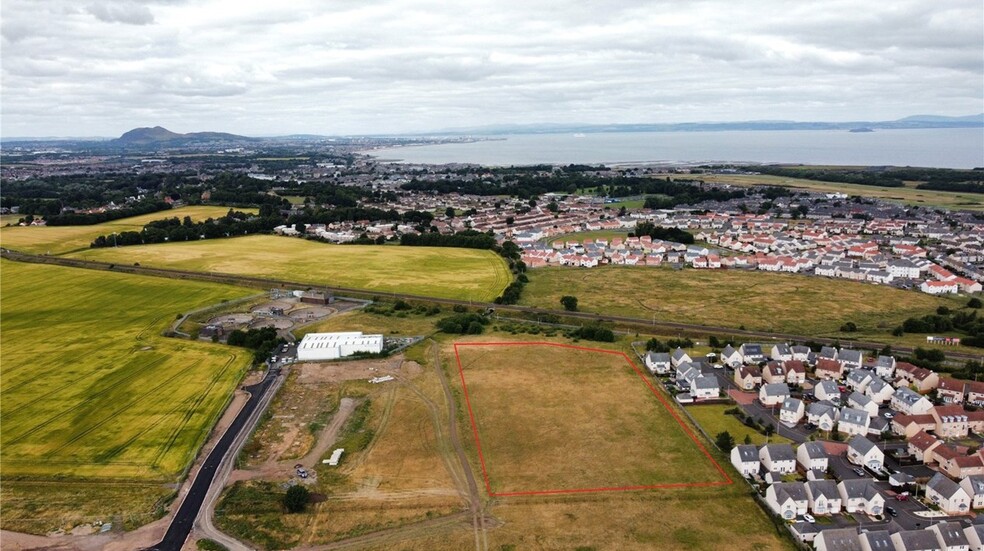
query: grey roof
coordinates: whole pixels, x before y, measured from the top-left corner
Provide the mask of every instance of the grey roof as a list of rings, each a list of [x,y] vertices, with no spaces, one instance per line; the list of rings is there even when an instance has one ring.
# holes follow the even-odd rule
[[[869,413],[853,408],[846,407],[841,409],[840,414],[840,422],[858,425],[869,425]]]
[[[873,375],[868,371],[859,369],[850,372],[847,377],[847,381],[848,381],[856,385],[860,385],[873,378]]]
[[[805,482],[810,496],[813,496],[814,500],[817,496],[822,496],[828,499],[841,499],[837,487],[837,483],[832,480],[817,480],[813,481]]]
[[[742,354],[746,356],[763,355],[762,348],[761,344],[747,343],[743,343],[740,348]]]
[[[891,535],[889,531],[885,530],[877,530],[865,532],[860,534],[860,538],[868,543],[868,547],[873,551],[895,551],[894,543],[891,540]]]
[[[823,346],[819,353],[819,357],[823,358],[832,359],[837,359],[837,349],[829,346]]]
[[[729,343],[722,351],[722,356],[726,356],[725,357],[733,355],[737,352]]]
[[[788,385],[785,383],[769,383],[761,387],[763,390],[766,396],[790,396],[790,391]]]
[[[962,525],[956,522],[941,522],[933,526],[939,533],[946,547],[957,546],[968,546],[969,542],[964,532]]]
[[[970,486],[972,490],[972,495],[979,495],[984,494],[984,475],[971,475],[965,478],[965,480],[968,480]]]
[[[798,411],[803,404],[803,402],[796,398],[786,398],[781,406],[781,410],[794,411]]]
[[[837,417],[837,408],[831,404],[822,401],[809,404],[807,411],[809,415],[816,416],[821,416],[828,415],[833,419]]]
[[[878,490],[874,483],[873,479],[862,478],[860,479],[851,479],[845,480],[840,483],[844,489],[848,499],[859,498],[869,499],[878,494]]]
[[[718,379],[714,376],[706,376],[702,375],[697,377],[693,380],[693,384],[696,389],[719,389]]]
[[[734,448],[738,450],[739,457],[741,462],[759,462],[759,457],[758,448],[753,445],[739,445]]]
[[[822,443],[818,442],[805,442],[799,447],[805,448],[807,457],[811,459],[820,459],[829,457]]]
[[[863,358],[862,354],[860,350],[848,349],[843,349],[843,348],[839,351],[837,359],[843,362],[861,363]]]
[[[927,484],[927,488],[931,488],[945,498],[949,499],[960,490],[960,486],[942,473],[936,473],[929,481]]]
[[[787,497],[797,501],[809,501],[804,483],[800,482],[779,482],[772,485],[773,490],[775,493],[777,502],[782,503]]]
[[[896,537],[902,542],[904,551],[939,551],[940,547],[938,541],[934,532],[926,530],[904,530],[896,533]]]
[[[978,524],[974,524],[969,528],[975,531],[978,539],[984,542],[984,525]],[[966,535],[966,530],[965,533]]]
[[[670,354],[663,352],[649,352],[647,355],[647,360],[653,364],[666,363],[670,363]]]
[[[825,544],[826,551],[861,551],[862,549],[856,528],[845,528],[843,529],[830,529],[822,531],[817,537],[817,541],[822,538]]]
[[[848,398],[848,402],[856,404],[859,408],[863,407],[872,401],[871,398],[857,391],[853,391]]]
[[[889,368],[894,367],[895,361],[895,357],[890,356],[879,355],[875,363],[875,368],[880,367]]]
[[[883,380],[879,378],[874,378],[871,382],[868,387],[872,393],[880,393],[886,387],[891,387],[888,383]]]
[[[780,355],[784,355],[787,356],[792,354],[790,347],[787,344],[782,343],[774,345],[773,350]]]
[[[919,401],[919,399],[923,396],[907,387],[901,386],[894,393],[893,397],[900,401],[904,402],[910,406]]]
[[[856,435],[850,439],[848,443],[849,447],[855,449],[863,455],[868,453],[872,449],[876,447],[874,442],[863,436],[859,435]]]
[[[685,356],[689,357],[685,351],[682,348],[678,347],[672,354],[672,358],[678,360],[679,360]]]
[[[795,455],[793,449],[790,444],[768,444],[762,447],[772,461],[783,461],[787,460],[791,461],[795,461]]]
[[[791,352],[798,354],[808,354],[812,351],[809,347],[800,345],[795,345],[791,347]]]
[[[823,388],[826,393],[831,394],[839,394],[839,387],[836,382],[827,380],[819,382],[814,389],[814,396],[818,388]]]

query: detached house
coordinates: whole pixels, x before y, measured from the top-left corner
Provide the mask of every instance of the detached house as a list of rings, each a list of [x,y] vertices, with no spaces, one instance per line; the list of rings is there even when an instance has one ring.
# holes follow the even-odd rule
[[[868,433],[868,429],[870,425],[870,420],[869,416],[866,412],[848,407],[841,408],[839,421],[837,427],[838,432],[848,435],[864,435]]]
[[[921,431],[909,438],[907,445],[907,451],[918,460],[925,464],[935,462],[934,450],[943,443],[940,440],[924,431]]]
[[[764,469],[769,472],[785,474],[789,474],[795,472],[795,464],[796,456],[790,444],[768,444],[761,447],[759,451],[759,459]]]
[[[842,506],[842,500],[839,492],[837,488],[837,483],[831,480],[817,480],[806,482],[806,486],[809,508],[814,514],[821,515],[832,515],[840,513]]]
[[[949,405],[947,406],[937,406],[931,410],[931,414],[934,418],[936,422],[935,432],[938,437],[945,438],[961,438],[967,436],[969,432],[969,419],[968,414],[961,405]]]
[[[892,420],[891,426],[893,433],[910,438],[921,431],[935,431],[936,424],[935,418],[930,414],[914,415],[897,414]]]
[[[879,409],[878,404],[874,403],[870,398],[856,391],[850,394],[848,398],[848,406],[864,411],[871,417],[876,417]]]
[[[959,484],[971,497],[972,501],[971,508],[978,509],[984,508],[984,475],[969,475],[961,480]]]
[[[938,505],[943,512],[952,515],[964,514],[970,511],[971,503],[970,495],[956,483],[942,473],[937,473],[928,482],[926,488],[926,497],[932,502]]]
[[[738,348],[742,356],[742,361],[746,364],[758,364],[766,359],[760,344],[748,343],[744,343]]]
[[[807,422],[816,426],[821,430],[830,432],[833,429],[839,417],[839,409],[829,402],[815,402],[810,404],[807,410]]]
[[[843,374],[842,364],[834,360],[822,358],[817,360],[815,368],[815,373],[816,377],[822,380],[839,380]]]
[[[787,383],[775,383],[771,384],[765,384],[760,388],[759,395],[759,399],[764,406],[773,406],[781,404],[784,400],[790,396],[790,391]]]
[[[896,362],[896,376],[905,380],[910,384],[914,385],[919,393],[928,393],[939,385],[939,377],[934,371],[923,368],[904,362]]]
[[[805,416],[805,406],[802,400],[790,397],[784,400],[780,410],[779,421],[788,426],[795,426]]]
[[[845,377],[845,386],[852,390],[863,393],[874,378],[870,371],[857,369],[851,372]]]
[[[826,471],[829,465],[829,457],[822,443],[813,441],[803,443],[798,447],[796,452],[797,462],[807,471],[811,470]]]
[[[814,388],[814,396],[819,400],[825,400],[839,403],[841,399],[841,393],[836,382],[828,380],[819,382]]]
[[[761,465],[758,448],[753,445],[738,445],[733,448],[731,452],[731,462],[742,476],[749,478],[759,472]]]
[[[647,368],[651,373],[659,375],[665,375],[670,373],[671,369],[671,359],[669,353],[648,352],[645,357],[644,362]]]
[[[902,530],[891,535],[891,540],[894,545],[896,550],[911,551],[942,551],[936,536],[932,531],[916,529],[914,530]]]
[[[967,403],[980,407],[984,407],[984,382],[970,381],[966,381],[967,397]]]
[[[894,376],[896,364],[896,359],[892,356],[888,356],[880,355],[876,360],[874,368],[877,376],[886,379],[890,379]]]
[[[891,399],[891,408],[902,413],[912,415],[924,414],[929,412],[934,406],[928,399],[906,387],[901,387],[896,390]]]
[[[847,513],[863,512],[869,515],[879,515],[883,512],[885,500],[875,485],[873,479],[852,479],[841,481],[838,485],[838,490],[842,499],[842,504]]]
[[[790,347],[792,354],[794,360],[800,361],[807,362],[812,354],[811,349],[807,346],[795,345]]]
[[[965,534],[963,526],[956,522],[938,522],[925,529],[933,533],[940,544],[941,551],[969,551],[970,547],[970,542]]]
[[[734,370],[734,379],[735,383],[740,389],[748,391],[753,390],[762,383],[762,379],[760,371],[757,366],[740,366]]]
[[[804,484],[799,482],[791,482],[785,483],[781,482],[772,484],[766,491],[765,501],[773,511],[784,519],[791,520],[808,512],[808,504],[809,502]]]
[[[765,383],[785,383],[786,379],[785,372],[779,362],[773,360],[768,362],[762,369],[762,378]]]
[[[718,398],[720,391],[717,377],[710,375],[709,376],[701,375],[693,379],[690,385],[690,393],[694,399],[701,399]]]
[[[679,367],[683,363],[689,363],[693,361],[691,358],[682,348],[678,347],[671,355],[671,363],[673,367]]]
[[[806,366],[804,362],[799,360],[789,360],[782,363],[786,373],[786,381],[788,384],[801,385],[806,381]]]
[[[837,359],[842,365],[844,369],[850,371],[860,369],[863,364],[863,355],[860,350],[848,349],[843,348],[838,352]]]
[[[875,378],[870,383],[864,392],[872,401],[879,405],[883,404],[887,401],[889,401],[894,393],[895,388],[880,378]]]
[[[788,344],[777,344],[772,347],[770,356],[773,360],[781,362],[792,360],[793,356],[792,350]]]
[[[863,551],[856,527],[836,529],[830,529],[824,530],[817,535],[813,543],[815,551]]]
[[[742,356],[740,352],[728,344],[722,351],[720,356],[722,363],[733,368],[738,368],[742,363]]]
[[[884,466],[885,453],[873,442],[864,436],[856,435],[849,440],[848,445],[847,457],[850,462],[854,464],[863,466],[873,471],[878,471]]]

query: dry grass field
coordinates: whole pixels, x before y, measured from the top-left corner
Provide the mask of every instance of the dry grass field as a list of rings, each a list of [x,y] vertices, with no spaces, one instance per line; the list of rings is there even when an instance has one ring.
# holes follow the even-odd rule
[[[674,416],[663,400],[621,353],[548,344],[515,343],[501,344],[484,341],[457,343],[455,347],[470,415],[479,441],[480,460],[491,495],[537,494],[684,485],[726,485],[732,482]]]
[[[0,439],[0,461],[4,477],[4,525],[43,532],[88,509],[104,510],[104,516],[132,513],[126,503],[143,499],[144,512],[168,492],[146,491],[151,483],[175,483],[194,457],[248,365],[249,355],[223,346],[163,338],[159,334],[178,313],[197,307],[246,295],[250,292],[233,287],[2,261],[2,345],[0,349],[0,413],[4,419]],[[53,489],[51,503],[60,503],[57,494],[82,495],[120,492],[119,483],[139,483],[130,500],[98,500],[65,509],[32,503],[20,483],[52,482],[53,476],[76,485]],[[17,522],[39,519],[37,526]]]
[[[964,306],[966,299],[932,296],[922,293],[869,284],[801,275],[735,270],[674,270],[667,268],[613,266],[582,269],[561,267],[539,268],[531,272],[521,303],[545,308],[560,309],[560,296],[573,295],[579,299],[578,308],[582,311],[697,324],[814,335],[835,333],[844,322],[853,321],[862,332],[882,332],[890,340],[889,332],[906,318],[933,313],[940,304],[954,309]]]
[[[137,262],[149,266],[276,278],[314,284],[479,301],[491,301],[511,282],[511,275],[503,259],[491,251],[469,249],[385,246],[333,245],[293,238],[261,235],[224,239],[86,250],[72,255],[76,257],[106,262],[127,263]]]
[[[139,231],[149,222],[166,218],[190,216],[195,222],[223,216],[230,210],[228,206],[190,206],[121,219],[94,225],[82,226],[72,226],[8,227],[0,228],[0,246],[15,250],[34,253],[55,255],[89,248],[90,243],[98,236],[127,231]],[[257,213],[257,209],[245,208],[239,210],[245,212]]]

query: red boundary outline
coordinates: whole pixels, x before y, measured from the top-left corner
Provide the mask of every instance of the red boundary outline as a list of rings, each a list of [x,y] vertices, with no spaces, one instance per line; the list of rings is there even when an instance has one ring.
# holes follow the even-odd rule
[[[477,342],[455,343],[454,349],[467,407],[487,492],[492,497],[499,497],[591,493],[614,491],[633,491],[653,489],[720,486],[730,485],[734,483],[730,477],[668,403],[625,352],[546,342],[522,342]],[[531,345],[556,347],[609,354],[621,356],[632,368],[677,422],[682,429],[722,476],[723,480],[711,482],[677,483],[668,483],[652,485],[547,490],[533,491],[493,492],[492,490],[475,418],[472,408],[459,352],[459,347],[472,346],[529,346]]]

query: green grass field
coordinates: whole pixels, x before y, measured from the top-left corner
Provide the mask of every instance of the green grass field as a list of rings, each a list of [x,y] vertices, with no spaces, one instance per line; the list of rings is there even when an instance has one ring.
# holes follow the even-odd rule
[[[0,458],[6,483],[22,478],[83,478],[105,480],[175,481],[192,460],[247,367],[250,356],[243,351],[222,346],[164,338],[159,334],[179,313],[199,306],[244,296],[250,291],[223,286],[2,261],[2,347],[0,361],[3,431],[0,437]]]
[[[761,175],[700,174],[694,176],[709,183],[728,184],[741,186],[774,185],[797,189],[831,193],[837,192],[891,201],[904,204],[964,210],[984,210],[984,198],[979,194],[916,189],[914,183],[908,183],[905,187],[895,188],[820,181],[789,177]]]
[[[87,250],[71,255],[76,257],[107,262],[128,263],[138,262],[146,266],[165,267],[197,271],[249,275],[284,279],[306,283],[479,301],[492,301],[511,282],[511,275],[503,259],[491,251],[457,248],[333,245],[300,239],[263,235],[225,239]]]
[[[114,232],[139,231],[149,222],[166,218],[190,216],[193,220],[198,221],[224,216],[230,207],[218,206],[189,206],[180,208],[132,217],[89,226],[21,227],[0,228],[0,246],[20,251],[45,254],[61,254],[71,251],[88,248],[91,242],[100,235],[107,235]],[[245,208],[237,210],[256,213],[258,209]],[[11,223],[17,223],[15,218]]]
[[[528,343],[469,345],[459,342],[457,348],[492,490],[496,494],[631,487],[686,483],[725,483],[725,479],[621,354]]]
[[[559,310],[561,295],[573,295],[579,299],[578,308],[582,311],[697,324],[814,335],[832,334],[846,338],[854,334],[837,334],[839,326],[851,320],[868,336],[880,331],[891,340],[890,330],[906,318],[934,313],[941,304],[953,309],[962,307],[967,299],[932,296],[922,293],[862,283],[800,275],[734,270],[675,270],[664,268],[614,266],[583,269],[553,267],[533,269],[520,303]]]
[[[747,435],[754,445],[762,445],[766,443],[766,436],[748,427],[742,423],[734,416],[725,414],[725,410],[735,407],[729,404],[703,404],[686,407],[687,412],[698,422],[705,432],[713,438],[718,434],[725,431],[729,432],[737,444],[742,444]],[[792,443],[789,439],[774,434],[768,439],[769,443]]]

